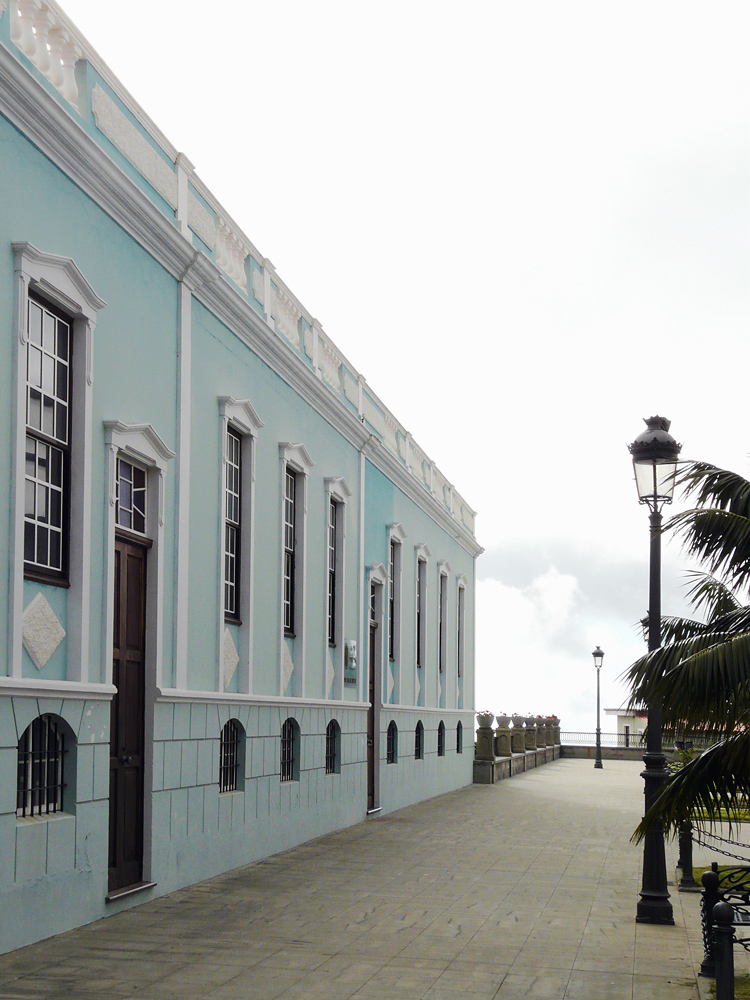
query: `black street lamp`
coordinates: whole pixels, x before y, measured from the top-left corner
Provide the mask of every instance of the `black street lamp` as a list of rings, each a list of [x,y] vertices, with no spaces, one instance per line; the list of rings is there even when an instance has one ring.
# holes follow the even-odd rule
[[[644,419],[647,427],[629,447],[633,462],[640,503],[648,505],[650,513],[650,559],[648,652],[661,647],[661,544],[662,506],[672,501],[680,446],[669,433],[670,420],[659,416]],[[674,924],[674,919],[667,884],[663,827],[659,823],[644,839],[642,886],[635,921],[658,924]],[[649,809],[658,796],[668,775],[665,756],[662,751],[662,705],[652,703],[647,706],[647,749],[644,755],[645,811]]]
[[[600,670],[602,666],[604,654],[598,645],[592,653],[596,669],[597,687],[596,727],[596,744],[595,769],[602,769],[601,742],[600,715]]]

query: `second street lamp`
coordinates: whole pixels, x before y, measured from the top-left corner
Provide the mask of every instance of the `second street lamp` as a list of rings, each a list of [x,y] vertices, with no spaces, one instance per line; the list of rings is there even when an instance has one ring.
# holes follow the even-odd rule
[[[670,420],[659,416],[644,419],[648,427],[629,447],[632,458],[640,503],[648,505],[650,513],[650,558],[648,626],[648,652],[654,651],[661,646],[661,546],[662,506],[672,501],[678,457],[681,447],[669,433]],[[668,891],[663,828],[659,822],[644,838],[642,886],[635,921],[662,924],[674,924],[674,918]],[[653,702],[647,705],[647,748],[644,756],[645,810],[648,811],[658,796],[668,775],[665,756],[662,751],[662,706]]]
[[[600,670],[602,666],[604,654],[598,645],[592,653],[596,669],[597,689],[596,728],[596,746],[595,769],[602,769],[601,740],[600,717]]]

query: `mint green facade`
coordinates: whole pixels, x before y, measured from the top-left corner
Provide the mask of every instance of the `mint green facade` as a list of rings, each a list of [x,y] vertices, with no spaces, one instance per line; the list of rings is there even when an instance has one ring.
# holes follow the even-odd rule
[[[3,359],[0,378],[0,521],[0,652],[0,952],[104,916],[338,829],[472,782],[474,683],[474,513],[361,378],[156,127],[71,27],[55,3],[43,3],[63,48],[43,47],[44,24],[13,0],[0,8],[0,70],[8,84],[0,96],[0,307]],[[42,570],[29,554],[25,524],[46,516],[28,508],[28,440],[57,445],[28,427],[29,303],[38,302],[71,326],[69,436],[64,453],[63,567]],[[59,791],[35,792],[30,750],[40,719],[53,728],[63,764]],[[142,704],[125,696],[122,643],[124,608],[136,623]],[[240,448],[238,554],[229,570],[230,435]],[[144,524],[125,524],[125,473],[130,466],[143,476]],[[128,552],[140,552],[142,617],[131,594],[118,590]],[[136,755],[118,749],[120,708],[139,735]],[[285,534],[285,493],[290,475],[295,483],[294,532]],[[139,840],[129,869],[111,838],[118,844]],[[118,787],[137,781],[136,799],[118,799]],[[229,609],[226,586],[236,584],[237,610]],[[285,560],[285,540],[293,535],[293,564]],[[284,750],[281,730],[295,734]]]

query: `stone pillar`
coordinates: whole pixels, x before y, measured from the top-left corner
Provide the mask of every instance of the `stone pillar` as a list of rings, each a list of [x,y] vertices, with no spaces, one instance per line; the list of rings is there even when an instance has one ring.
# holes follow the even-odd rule
[[[548,717],[545,721],[545,742],[546,746],[550,747],[554,746],[554,729],[552,719]]]
[[[560,719],[556,716],[552,716],[553,734],[553,744],[559,746],[561,742],[560,727]]]
[[[507,757],[511,756],[511,731],[509,727],[509,717],[502,715],[496,716],[497,728],[495,731],[495,755],[500,756]]]
[[[513,754],[523,754],[525,751],[525,741],[523,725],[523,717],[514,715],[512,718],[513,728],[511,731],[511,749]]]
[[[537,745],[536,738],[536,719],[532,715],[525,718],[526,731],[525,729],[525,749],[527,752],[536,750]]]
[[[487,760],[494,761],[494,733],[492,728],[493,714],[479,714],[478,712],[477,717],[479,727],[476,734],[475,758],[481,760]]]

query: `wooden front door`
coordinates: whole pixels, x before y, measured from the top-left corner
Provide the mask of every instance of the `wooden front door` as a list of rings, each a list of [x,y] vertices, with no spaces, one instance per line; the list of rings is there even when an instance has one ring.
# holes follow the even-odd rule
[[[115,543],[114,619],[113,642],[113,683],[117,690],[111,705],[109,876],[109,892],[142,882],[143,838],[143,777],[144,731],[146,566],[147,549],[117,536]]]

